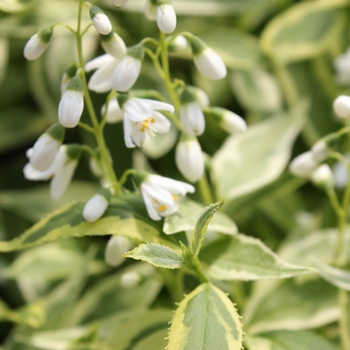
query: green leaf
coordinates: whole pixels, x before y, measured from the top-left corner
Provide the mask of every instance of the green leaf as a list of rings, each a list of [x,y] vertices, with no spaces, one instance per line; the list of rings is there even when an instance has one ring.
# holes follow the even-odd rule
[[[278,331],[274,332],[260,334],[253,338],[248,338],[247,341],[250,350],[318,350],[334,350],[334,348],[329,342],[322,338],[310,332],[302,331]]]
[[[339,319],[340,315],[340,310],[338,300],[338,290],[334,287],[322,279],[307,279],[303,276],[303,278],[269,281],[260,281],[255,284],[253,292],[246,305],[243,316],[247,334],[251,335],[269,331],[282,330],[302,330],[316,328],[333,322]]]
[[[333,285],[340,288],[345,290],[350,291],[350,271],[346,271],[329,265],[324,263],[317,259],[315,259],[314,264],[314,265],[318,270],[321,276],[327,281]]]
[[[174,214],[170,216],[165,218],[164,222],[163,231],[167,234],[173,234],[178,232],[194,230],[198,219],[204,210],[204,206],[198,203],[185,198],[179,205],[178,211]],[[238,232],[235,224],[226,214],[222,212],[218,212],[214,217],[210,223],[208,229],[214,231],[226,234],[234,234]]]
[[[157,350],[162,350],[166,347],[166,342],[165,340],[169,326],[169,322],[171,318],[171,311],[166,309],[155,309],[139,312],[134,312],[132,316],[127,320],[118,324],[103,343],[109,350],[144,350],[148,349]]]
[[[39,245],[51,241],[73,237],[96,236],[112,234],[121,234],[137,241],[154,241],[158,243],[165,243],[171,245],[166,239],[161,237],[159,226],[148,218],[141,196],[138,194],[125,194],[112,198],[108,208],[101,219],[93,223],[86,222],[83,218],[82,213],[85,203],[80,202],[67,205],[47,216],[17,238],[8,242],[0,242],[0,251],[5,252],[22,249]]]
[[[341,306],[342,310],[342,313],[339,325],[342,336],[342,342],[344,346],[346,349],[350,347],[350,293],[344,290],[340,290],[339,293],[339,302]]]
[[[153,266],[171,269],[175,269],[180,268],[184,265],[184,262],[181,255],[180,255],[172,249],[166,246],[161,245],[159,244],[151,243],[149,244],[142,244],[137,247],[131,251],[122,255],[125,257],[132,258],[136,260],[141,260],[149,263],[153,265]]]
[[[201,215],[200,216],[196,224],[194,231],[192,235],[191,246],[191,252],[192,252],[194,256],[199,256],[198,255],[200,251],[205,234],[207,232],[208,226],[217,210],[223,205],[223,201],[219,201],[221,202],[214,203],[205,208]]]
[[[220,280],[256,280],[263,279],[284,278],[316,272],[316,270],[310,268],[306,268],[302,266],[294,265],[284,261],[280,258],[259,240],[254,238],[239,234],[231,237],[227,237],[214,241],[203,248],[199,257],[201,262],[207,267],[207,272],[213,279]]]
[[[232,136],[228,138],[221,149],[214,155],[212,166],[214,179],[217,185],[218,195],[230,201],[231,200],[254,191],[270,183],[278,178],[284,169],[290,157],[293,142],[303,126],[309,105],[305,100],[299,103],[292,108],[288,116],[284,115],[280,115],[254,125],[247,130],[244,134]]]
[[[266,54],[275,56],[281,62],[287,63],[302,60],[320,55],[322,53],[328,51],[337,40],[343,31],[346,24],[346,13],[341,8],[348,5],[347,0],[336,0],[330,1],[318,0],[320,1],[304,2],[293,6],[272,20],[263,32],[261,42],[262,48]]]
[[[175,312],[169,332],[169,337],[168,350],[197,350],[204,349],[227,350],[240,350],[242,347],[242,341],[243,333],[240,318],[234,306],[225,293],[211,284],[206,283],[199,286],[182,300]]]

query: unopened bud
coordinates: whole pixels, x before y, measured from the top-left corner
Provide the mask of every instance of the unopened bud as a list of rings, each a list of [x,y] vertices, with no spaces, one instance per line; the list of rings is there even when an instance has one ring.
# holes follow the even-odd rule
[[[317,142],[312,146],[311,151],[315,160],[318,162],[323,162],[327,157],[329,153],[329,149],[327,144],[325,141],[321,140]]]
[[[125,288],[132,288],[138,285],[138,284],[141,280],[141,276],[138,273],[134,272],[127,272],[123,274],[122,275],[120,281],[121,285]]]
[[[304,177],[309,177],[317,167],[319,165],[318,164],[314,158],[312,152],[308,151],[308,152],[303,153],[298,156],[292,160],[292,161],[289,168],[292,173],[297,176]]]
[[[112,26],[110,21],[106,15],[105,15],[101,9],[96,6],[92,6],[90,9],[90,16],[95,28],[98,33],[105,35],[109,34],[112,30]]]
[[[333,103],[333,108],[336,115],[340,118],[344,120],[346,120],[350,119],[350,96],[342,95],[338,97],[337,97]]]
[[[331,170],[329,166],[327,164],[323,164],[320,166],[312,173],[311,178],[312,182],[317,186],[321,187],[325,189],[332,188],[334,187],[333,175]]]

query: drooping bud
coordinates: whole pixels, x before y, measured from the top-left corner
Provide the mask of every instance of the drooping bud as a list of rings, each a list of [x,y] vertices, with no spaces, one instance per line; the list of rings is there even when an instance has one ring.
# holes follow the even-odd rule
[[[121,265],[125,258],[121,257],[125,252],[129,251],[132,245],[132,243],[130,239],[121,235],[115,235],[110,238],[107,244],[105,252],[105,260],[108,265],[115,267]]]
[[[125,288],[132,288],[138,285],[138,284],[141,280],[141,276],[137,273],[133,271],[129,271],[131,272],[126,272],[123,274],[122,275],[120,281],[121,285]]]
[[[206,45],[200,38],[193,36],[190,41],[194,58],[194,62],[197,68],[201,74],[210,79],[215,80],[223,79],[227,73],[226,67],[224,63],[218,54]]]
[[[158,0],[146,0],[144,10],[145,15],[148,20],[152,21],[156,20],[157,6],[156,7],[157,1]]]
[[[29,158],[30,164],[36,169],[40,171],[44,171],[48,169],[52,164],[58,152],[63,140],[65,132],[64,128],[58,123],[56,123],[49,128],[36,142],[33,147]]]
[[[181,173],[185,178],[191,182],[197,182],[203,176],[204,170],[204,159],[202,151],[200,145],[195,137],[191,137],[183,133],[180,140],[176,147],[175,154],[175,160],[177,167]]]
[[[329,148],[327,144],[324,140],[321,140],[317,142],[312,146],[311,151],[316,162],[323,162],[327,157],[329,153]]]
[[[203,113],[200,105],[197,101],[196,97],[190,89],[185,88],[181,95],[181,104],[180,115],[181,121],[185,131],[192,136],[196,136],[200,135],[204,132],[205,126],[205,121]]]
[[[333,176],[332,172],[330,168],[327,164],[323,164],[320,166],[312,173],[311,178],[312,181],[315,185],[325,189],[326,190],[334,187],[334,183]]]
[[[141,68],[141,64],[144,57],[144,47],[140,44],[138,44],[130,48],[129,47],[127,54],[118,65],[113,76],[112,84],[114,89],[118,91],[124,92],[130,89],[135,83],[140,73]]]
[[[122,121],[123,117],[122,111],[119,105],[118,100],[114,97],[112,97],[109,102],[108,104],[108,108],[106,116],[106,122],[110,124],[113,124]],[[103,105],[101,110],[101,114],[104,115],[106,106],[104,105]]]
[[[195,96],[196,100],[202,109],[203,108],[209,107],[210,103],[208,95],[201,89],[195,86],[189,86],[191,87],[187,87],[194,96]]]
[[[66,90],[63,94],[59,104],[58,115],[60,123],[65,127],[72,128],[76,126],[79,122],[83,111],[84,106],[83,91],[83,84],[79,76],[75,76],[70,82]]]
[[[113,5],[116,7],[121,7],[125,5],[128,0],[112,0]]]
[[[78,64],[75,62],[73,62],[66,70],[62,77],[61,84],[61,93],[63,94],[66,90],[70,82],[75,76],[77,72],[78,68]]]
[[[109,34],[112,30],[112,26],[110,21],[108,18],[100,8],[96,6],[92,6],[90,9],[90,16],[95,28],[98,33],[105,35]]]
[[[85,205],[84,209],[83,210],[83,216],[86,221],[91,222],[97,221],[105,212],[108,206],[111,197],[111,193],[108,189],[104,189],[99,192],[99,193],[95,195],[91,198],[89,200]]]
[[[108,35],[104,35],[100,34],[101,44],[105,52],[117,58],[119,58],[123,57],[126,53],[126,46],[124,42],[120,36],[118,34],[113,31],[111,31]]]
[[[42,53],[44,52],[48,45],[51,39],[53,32],[52,28],[46,28],[37,33],[37,34],[33,35],[26,44],[24,50],[24,55],[27,60],[34,60],[41,56]]]
[[[180,35],[179,35],[172,41],[168,47],[169,52],[175,52],[182,51],[186,50],[188,46],[188,42],[186,38],[184,36]]]
[[[292,161],[289,168],[292,173],[297,176],[304,177],[309,177],[317,167],[319,165],[318,164],[314,158],[312,152],[308,151],[308,152],[303,153],[298,156],[292,160]]]
[[[239,134],[244,133],[247,129],[247,125],[244,119],[235,113],[226,109],[218,107],[213,107],[206,111],[207,116],[214,118],[218,123],[222,129],[231,134]]]
[[[333,108],[336,115],[340,118],[344,120],[349,120],[350,118],[350,96],[342,95],[341,95],[334,100],[333,104]]]
[[[172,1],[170,0],[158,0],[157,3],[156,18],[157,24],[159,28],[162,32],[167,34],[171,33],[175,30],[176,26],[176,14],[172,5]]]

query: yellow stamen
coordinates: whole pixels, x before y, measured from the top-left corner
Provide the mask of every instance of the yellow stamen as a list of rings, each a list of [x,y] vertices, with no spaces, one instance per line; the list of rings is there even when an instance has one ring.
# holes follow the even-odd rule
[[[165,205],[161,205],[163,206],[158,207],[158,211],[161,212],[165,211],[167,208],[167,206]]]
[[[174,202],[175,201],[179,198],[178,197],[177,195],[173,195]]]

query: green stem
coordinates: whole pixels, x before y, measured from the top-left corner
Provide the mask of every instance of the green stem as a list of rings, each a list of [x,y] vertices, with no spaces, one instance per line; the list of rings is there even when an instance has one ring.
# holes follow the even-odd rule
[[[108,182],[110,187],[114,190],[115,193],[119,193],[120,189],[117,178],[111,163],[109,159],[109,154],[105,142],[103,133],[103,129],[99,124],[93,105],[89,91],[87,86],[86,75],[85,77],[82,43],[81,23],[82,11],[84,4],[84,0],[79,0],[78,22],[77,26],[76,37],[77,46],[78,58],[80,69],[80,76],[82,80],[84,92],[84,97],[87,109],[89,113],[91,121],[93,126],[95,138],[100,151],[101,161],[103,172],[105,177]]]
[[[119,181],[119,187],[121,188],[127,179],[128,176],[134,174],[135,172],[135,170],[133,169],[129,169],[125,171],[122,175]]]
[[[338,293],[339,305],[341,309],[341,317],[339,321],[340,336],[342,344],[344,349],[350,349],[350,344],[349,323],[349,295],[347,291],[339,288]]]
[[[214,202],[213,196],[210,188],[206,174],[204,173],[202,177],[199,181],[198,183],[201,195],[203,200],[206,205],[209,205]]]
[[[209,280],[205,274],[200,264],[199,260],[197,256],[193,256],[192,265],[192,270],[194,271],[198,278],[201,283],[205,283],[209,282]]]
[[[239,310],[243,310],[245,305],[246,297],[245,298],[245,293],[242,282],[240,281],[232,281],[232,292],[234,300],[236,303]]]

